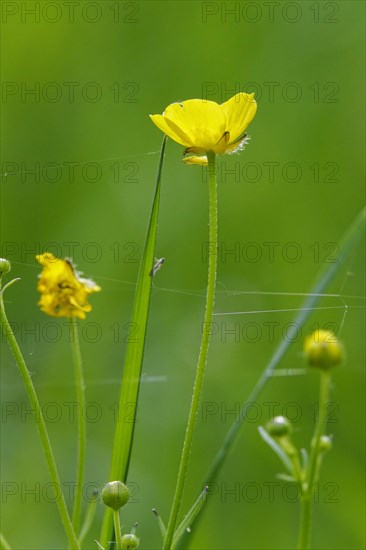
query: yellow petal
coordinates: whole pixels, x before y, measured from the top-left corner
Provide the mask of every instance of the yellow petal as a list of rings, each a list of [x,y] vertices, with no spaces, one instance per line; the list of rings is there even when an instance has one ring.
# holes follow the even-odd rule
[[[208,165],[208,160],[207,156],[203,155],[205,156],[190,156],[183,159],[182,159],[185,164],[192,165]]]
[[[183,154],[185,155],[187,154],[191,154],[193,153],[197,155],[201,155],[205,154],[206,150],[205,148],[199,147],[189,147],[185,149]]]
[[[219,141],[215,146],[214,148],[214,152],[217,154],[221,154],[225,152],[228,144],[230,140],[230,132],[226,131],[223,135],[221,139]]]
[[[36,256],[37,261],[42,265],[46,265],[49,263],[55,263],[59,261],[59,259],[55,257],[52,253],[47,252]]]
[[[222,137],[225,131],[225,114],[221,108],[216,102],[206,100],[194,99],[185,101],[181,103],[175,103],[168,106],[164,113],[164,118],[174,124],[175,124],[188,139],[189,143],[184,145],[192,147],[201,148],[206,151],[212,150]]]
[[[151,120],[153,121],[155,125],[169,137],[178,143],[182,145],[187,147],[191,144],[188,138],[181,130],[178,126],[169,120],[164,117],[164,115],[160,115],[150,115]]]
[[[226,130],[230,132],[230,143],[235,142],[245,131],[247,127],[254,117],[257,109],[257,104],[254,98],[254,94],[238,93],[226,102],[221,105],[220,107],[225,115],[226,119]]]

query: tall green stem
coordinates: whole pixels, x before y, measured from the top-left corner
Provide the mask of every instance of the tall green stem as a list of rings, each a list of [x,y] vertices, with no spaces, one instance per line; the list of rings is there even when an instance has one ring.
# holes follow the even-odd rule
[[[50,441],[47,430],[41,407],[27,367],[6,315],[3,299],[3,292],[0,292],[0,307],[1,325],[9,345],[18,365],[27,393],[30,402],[35,416],[35,420],[38,428],[50,475],[53,485],[60,491],[57,503],[60,515],[70,546],[74,550],[79,550],[80,548],[70,518],[67,508]]]
[[[217,263],[217,191],[215,161],[215,153],[208,153],[208,159],[209,163],[208,167],[209,179],[209,252],[208,279],[206,298],[206,306],[202,333],[200,350],[192,398],[180,464],[174,496],[165,538],[163,546],[163,550],[167,550],[171,549],[174,534],[182,499],[191,452],[192,443],[196,422],[202,388],[205,367],[207,360],[210,339],[211,327],[215,295]]]
[[[314,485],[318,476],[318,470],[320,450],[320,443],[321,437],[324,433],[327,413],[327,404],[329,400],[329,390],[330,374],[328,370],[321,370],[319,408],[315,427],[306,479],[303,485],[303,493],[300,503],[301,507],[300,524],[300,528],[298,542],[298,550],[307,550],[310,548],[312,528],[313,495]]]
[[[75,500],[73,510],[72,521],[75,532],[78,533],[79,529],[82,504],[82,496],[85,467],[86,445],[86,427],[84,414],[85,410],[85,387],[79,339],[77,322],[75,318],[71,318],[70,321],[72,343],[72,349],[75,373],[75,382],[77,395],[78,425],[78,446],[77,469],[77,480]]]

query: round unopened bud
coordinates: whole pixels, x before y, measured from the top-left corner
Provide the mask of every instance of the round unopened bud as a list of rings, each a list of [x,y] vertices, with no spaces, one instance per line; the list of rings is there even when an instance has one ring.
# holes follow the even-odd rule
[[[326,330],[316,330],[305,339],[304,350],[305,355],[310,366],[325,369],[338,365],[343,359],[343,347],[336,337],[333,332]]]
[[[128,487],[120,481],[114,481],[106,484],[102,491],[102,499],[104,504],[112,509],[117,510],[125,505],[129,499],[130,493]]]
[[[288,419],[282,416],[277,416],[267,423],[266,428],[268,433],[273,437],[277,438],[286,436],[291,434],[292,430],[292,427]]]
[[[324,453],[330,451],[332,448],[332,438],[328,436],[324,435],[320,437],[319,446],[320,451]]]
[[[11,266],[10,262],[6,259],[4,258],[0,258],[0,276],[7,273],[11,270]]]
[[[122,550],[133,550],[139,546],[139,540],[136,535],[135,535],[131,533],[123,535],[121,539],[122,543]]]

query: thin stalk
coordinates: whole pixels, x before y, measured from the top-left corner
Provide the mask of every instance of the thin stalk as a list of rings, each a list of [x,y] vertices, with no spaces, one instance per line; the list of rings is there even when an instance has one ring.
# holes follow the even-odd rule
[[[324,433],[326,425],[327,411],[327,405],[329,401],[330,373],[328,370],[321,370],[319,405],[318,420],[315,427],[308,467],[308,475],[307,477],[309,490],[311,490],[317,476],[317,467],[321,437]]]
[[[116,538],[116,546],[117,550],[122,550],[122,545],[121,526],[120,521],[119,510],[113,510],[114,527]]]
[[[290,456],[293,466],[294,478],[298,483],[301,489],[302,489],[303,479],[303,475],[300,462],[298,453],[297,452]]]
[[[57,503],[59,512],[69,543],[71,549],[76,550],[80,549],[71,521],[67,508],[51,445],[46,426],[41,407],[27,367],[6,315],[3,298],[3,292],[0,292],[0,309],[1,325],[8,343],[14,356],[20,371],[26,390],[28,397],[32,407],[39,432],[49,471],[52,482],[60,491],[59,498],[57,498]]]
[[[99,494],[97,490],[91,500],[88,506],[83,524],[82,525],[79,536],[78,535],[79,544],[81,544],[85,537],[88,533],[93,523],[95,517],[98,501]]]
[[[163,546],[163,550],[168,550],[171,548],[181,504],[187,474],[196,422],[203,382],[205,368],[208,353],[215,296],[217,261],[217,190],[215,160],[215,153],[208,153],[209,193],[209,251],[208,280],[206,298],[206,306],[202,333],[200,350],[191,404],[181,458],[174,496],[166,533]]]
[[[312,494],[307,491],[302,495],[300,503],[301,508],[300,517],[300,526],[298,543],[297,550],[304,550],[310,548],[310,543],[312,524]]]
[[[304,485],[303,494],[300,502],[301,508],[299,537],[298,542],[298,550],[307,550],[310,548],[312,528],[313,495],[314,483],[317,477],[318,471],[320,448],[320,440],[325,430],[327,411],[327,404],[329,400],[329,396],[330,374],[328,370],[321,370],[319,406],[319,412],[317,421],[315,427],[308,467],[306,483]]]
[[[300,462],[298,452],[291,439],[290,436],[284,436],[281,441],[281,447],[283,448],[290,460],[292,465],[292,471],[294,479],[298,482],[301,489],[302,485],[303,476]]]
[[[73,510],[72,521],[75,532],[79,532],[82,503],[82,496],[85,468],[86,444],[86,425],[84,416],[85,406],[85,387],[79,339],[77,322],[75,318],[71,318],[70,323],[72,343],[71,341],[72,348],[75,376],[75,382],[77,395],[78,425],[78,445],[77,468],[77,480],[75,500]]]

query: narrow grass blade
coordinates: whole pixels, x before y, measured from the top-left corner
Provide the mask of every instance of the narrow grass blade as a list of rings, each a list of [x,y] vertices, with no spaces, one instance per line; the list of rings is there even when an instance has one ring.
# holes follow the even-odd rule
[[[11,548],[9,544],[6,540],[2,533],[0,533],[0,549],[3,550],[11,550]]]
[[[111,468],[109,477],[109,481],[119,480],[126,482],[133,439],[137,404],[139,391],[141,370],[143,359],[148,318],[152,279],[150,275],[154,262],[159,206],[161,177],[166,140],[164,136],[161,150],[156,183],[155,194],[142,257],[138,275],[131,324],[138,329],[136,341],[129,342],[127,347],[124,366],[119,405],[119,415],[116,426]],[[100,544],[107,548],[108,542],[111,538],[113,523],[112,511],[106,508],[100,539]],[[123,412],[128,407],[128,411],[133,410],[133,420],[128,422],[123,421]]]
[[[303,327],[308,318],[311,316],[312,310],[321,299],[324,292],[347,259],[350,252],[359,241],[363,233],[365,222],[366,209],[363,209],[352,224],[344,236],[340,244],[340,250],[337,262],[326,264],[320,271],[312,288],[300,307],[288,333],[287,338],[282,340],[269,361],[262,374],[243,406],[243,410],[248,410],[248,404],[252,402],[256,402],[258,398],[271,378],[273,371],[280,362],[289,348],[291,343],[296,336],[298,329]],[[239,423],[235,421],[229,430],[225,438],[222,446],[215,458],[206,478],[205,482],[211,482],[215,480],[241,428],[245,423],[246,419],[246,415],[241,415]]]
[[[291,474],[293,474],[293,469],[291,461],[288,456],[278,443],[274,440],[262,426],[259,426],[258,429],[260,435],[264,441],[268,444],[281,460],[287,471]]]
[[[366,213],[366,208],[364,208],[355,219],[346,232],[340,242],[339,250],[338,261],[333,263],[325,264],[318,274],[307,296],[301,305],[292,325],[293,329],[288,331],[287,338],[282,340],[267,364],[263,372],[255,386],[243,405],[243,410],[248,410],[248,404],[256,402],[267,384],[272,377],[273,372],[284,356],[290,346],[291,341],[296,337],[298,329],[303,327],[305,323],[311,315],[313,309],[318,303],[322,299],[322,295],[346,261],[350,253],[361,239],[364,233]],[[222,445],[214,459],[212,464],[205,478],[204,483],[214,482],[236,440],[241,428],[246,422],[246,415],[242,414],[239,422],[235,421],[227,432]]]

